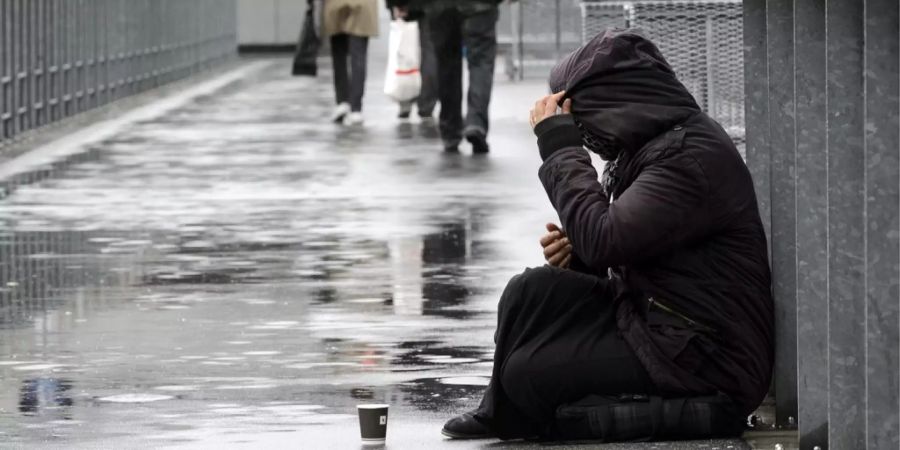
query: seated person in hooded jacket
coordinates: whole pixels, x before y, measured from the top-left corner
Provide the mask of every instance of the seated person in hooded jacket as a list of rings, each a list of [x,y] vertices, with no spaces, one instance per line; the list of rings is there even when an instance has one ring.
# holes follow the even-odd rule
[[[551,94],[536,103],[530,117],[543,163],[538,175],[563,226],[550,225],[541,241],[548,264],[512,277],[499,302],[492,377],[479,408],[447,421],[442,433],[452,438],[517,438],[552,435],[556,408],[591,395],[644,394],[672,398],[722,394],[732,401],[736,413],[745,416],[756,409],[768,391],[773,363],[773,312],[766,240],[749,171],[728,134],[700,108],[653,43],[631,30],[612,30],[598,36],[558,64],[550,76]],[[600,181],[586,149],[598,154],[607,163]]]

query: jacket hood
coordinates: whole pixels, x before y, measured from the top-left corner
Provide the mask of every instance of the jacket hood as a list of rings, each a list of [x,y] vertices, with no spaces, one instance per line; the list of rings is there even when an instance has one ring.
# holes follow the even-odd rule
[[[597,36],[562,60],[551,72],[549,83],[553,92],[566,91],[566,97],[572,99],[573,116],[586,130],[599,136],[615,139],[626,152],[637,151],[654,138],[700,110],[694,98],[677,78],[671,67],[653,43],[632,29],[611,29]]]

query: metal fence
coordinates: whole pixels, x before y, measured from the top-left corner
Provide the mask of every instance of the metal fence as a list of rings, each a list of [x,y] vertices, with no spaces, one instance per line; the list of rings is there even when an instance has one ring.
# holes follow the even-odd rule
[[[510,79],[522,79],[526,77],[546,78],[549,71],[561,57],[577,48],[582,42],[580,0],[521,0],[502,6],[498,31],[501,45],[505,43],[507,72]]]
[[[639,28],[656,43],[681,80],[694,96],[700,106],[728,130],[743,152],[744,132],[743,23],[742,0],[647,0],[643,1],[599,1],[582,3],[583,37],[585,41],[611,27],[628,27]]]
[[[236,51],[236,0],[0,0],[0,149],[25,132],[111,102],[197,73],[229,58]]]

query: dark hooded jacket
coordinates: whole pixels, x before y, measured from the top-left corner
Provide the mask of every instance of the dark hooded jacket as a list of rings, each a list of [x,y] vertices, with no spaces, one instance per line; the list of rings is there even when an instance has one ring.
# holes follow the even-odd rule
[[[713,120],[702,112],[653,43],[630,30],[613,30],[600,35],[566,58],[553,70],[550,81],[553,92],[564,90],[573,103],[572,115],[559,115],[539,123],[535,130],[544,162],[538,174],[574,247],[575,269],[610,277],[619,292],[616,303],[620,334],[634,350],[657,386],[668,395],[726,392],[740,406],[742,414],[754,411],[769,389],[774,356],[773,331],[774,320],[766,242],[750,174],[728,134]],[[576,120],[585,132],[614,143],[620,150],[617,159],[609,163],[602,185],[585,149]]]

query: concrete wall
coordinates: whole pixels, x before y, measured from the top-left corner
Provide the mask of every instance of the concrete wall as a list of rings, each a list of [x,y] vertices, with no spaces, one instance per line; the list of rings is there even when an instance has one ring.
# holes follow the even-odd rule
[[[776,307],[777,348],[775,382],[778,426],[799,428],[801,448],[864,449],[898,448],[900,444],[900,357],[900,285],[900,116],[898,54],[898,1],[892,0],[744,0],[747,160],[753,173],[763,217],[769,231]]]

